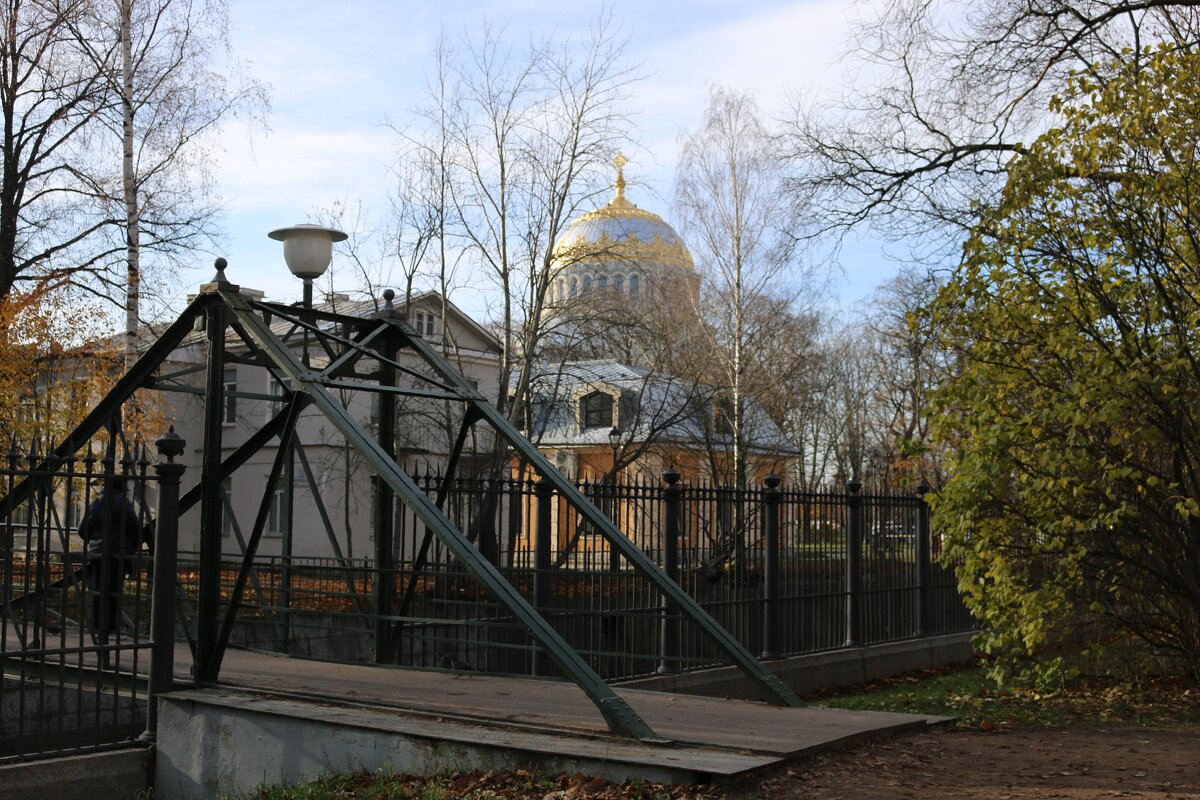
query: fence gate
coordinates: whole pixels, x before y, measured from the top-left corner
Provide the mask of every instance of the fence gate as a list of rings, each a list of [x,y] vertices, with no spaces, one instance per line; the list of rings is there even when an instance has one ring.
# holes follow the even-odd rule
[[[0,763],[40,756],[92,751],[122,746],[146,729],[146,690],[143,678],[150,664],[149,557],[139,547],[152,530],[146,495],[153,494],[145,449],[129,445],[112,427],[73,457],[45,460],[34,443],[24,452],[10,451],[2,469],[4,503],[0,505],[0,670]],[[85,519],[90,520],[93,543],[90,549],[79,534]]]

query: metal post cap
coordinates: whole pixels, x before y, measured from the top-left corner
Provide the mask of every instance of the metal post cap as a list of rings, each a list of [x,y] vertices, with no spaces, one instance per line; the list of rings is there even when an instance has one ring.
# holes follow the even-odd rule
[[[178,435],[172,425],[166,433],[155,442],[159,454],[167,458],[169,462],[173,462],[174,458],[182,454],[185,448],[186,443],[184,439]]]

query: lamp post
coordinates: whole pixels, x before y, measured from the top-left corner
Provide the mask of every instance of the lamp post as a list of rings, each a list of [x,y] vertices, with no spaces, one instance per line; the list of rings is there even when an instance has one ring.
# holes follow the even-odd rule
[[[348,236],[342,231],[313,224],[300,224],[289,227],[281,228],[268,232],[269,239],[284,242],[284,259],[290,271],[304,282],[304,308],[312,308],[312,281],[323,275],[331,262],[332,254],[332,243],[346,240]]]
[[[614,426],[608,433],[608,437],[612,453],[612,462],[611,477],[615,485],[616,476],[618,451],[622,431]]]
[[[332,243],[346,240],[348,236],[343,231],[318,225],[304,223],[270,231],[267,237],[284,243],[284,259],[291,273],[303,281],[303,309],[312,309],[312,282],[325,273],[332,259]],[[290,602],[291,598],[291,564],[294,528],[295,455],[293,441],[279,443],[287,450],[283,480],[286,484],[283,533],[281,545],[282,565],[281,585],[279,603],[283,616],[285,653],[291,638]],[[307,370],[310,364],[309,343],[309,331],[305,327],[302,337],[302,363]]]

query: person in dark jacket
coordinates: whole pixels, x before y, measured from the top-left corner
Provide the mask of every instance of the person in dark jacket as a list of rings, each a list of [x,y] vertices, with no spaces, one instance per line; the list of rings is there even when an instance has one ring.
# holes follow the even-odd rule
[[[110,632],[116,631],[125,576],[131,567],[142,540],[142,530],[135,507],[125,495],[126,485],[123,477],[106,478],[105,487],[88,508],[78,531],[86,546],[89,559],[88,584],[93,593],[92,604],[92,620],[99,644],[107,643]]]

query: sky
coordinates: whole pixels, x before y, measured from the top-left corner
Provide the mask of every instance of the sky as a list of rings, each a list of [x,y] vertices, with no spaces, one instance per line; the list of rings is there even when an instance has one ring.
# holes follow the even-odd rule
[[[404,127],[421,101],[434,45],[443,32],[453,39],[473,35],[486,19],[519,46],[531,38],[569,36],[586,29],[606,7],[627,38],[626,53],[643,78],[633,88],[631,107],[638,140],[626,148],[631,199],[670,221],[677,142],[682,132],[698,127],[711,85],[720,84],[752,91],[765,115],[783,114],[789,92],[815,98],[839,91],[845,78],[842,63],[853,5],[842,0],[741,0],[612,0],[608,3],[555,0],[430,1],[346,0],[339,2],[234,0],[230,3],[232,48],[245,69],[268,87],[272,101],[266,128],[233,123],[223,130],[217,143],[216,186],[225,208],[222,222],[226,237],[218,253],[228,259],[227,279],[284,301],[297,300],[302,289],[283,264],[281,245],[265,236],[269,230],[311,220],[316,212],[339,201],[375,214],[385,210],[398,138],[393,126]],[[852,306],[898,269],[875,242],[865,241],[843,247],[835,301]],[[197,256],[198,263],[181,277],[167,297],[173,309],[181,307],[187,294],[212,276],[211,256]],[[482,316],[487,297],[468,288],[451,298],[469,312]],[[333,270],[345,269],[335,248]]]

